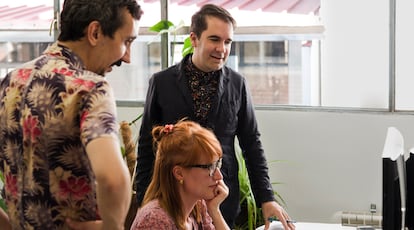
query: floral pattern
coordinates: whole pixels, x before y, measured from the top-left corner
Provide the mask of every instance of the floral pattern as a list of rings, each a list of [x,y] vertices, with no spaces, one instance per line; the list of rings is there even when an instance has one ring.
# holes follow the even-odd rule
[[[95,178],[88,158],[85,149],[88,143],[96,138],[104,136],[118,137],[114,96],[108,82],[101,76],[84,69],[83,63],[71,50],[54,43],[38,58],[9,73],[0,83],[0,169],[6,178],[3,194],[5,194],[9,217],[12,223],[13,229],[65,229],[64,223],[66,218],[72,218],[79,221],[84,221],[100,219],[97,206]]]
[[[175,224],[173,219],[168,214],[160,205],[159,200],[152,200],[143,206],[138,210],[130,230],[150,230],[154,229],[161,230],[178,230],[178,228]],[[196,204],[200,206],[201,214],[201,222],[197,224],[196,218],[191,215],[190,218],[192,225],[192,230],[215,230],[215,226],[213,224],[212,219],[208,213],[206,204],[204,200],[199,200]]]
[[[216,95],[218,90],[218,81],[220,74],[220,70],[206,73],[200,70],[191,62],[191,58],[189,58],[185,66],[186,74],[188,78],[188,82],[194,104],[194,114],[198,121],[202,126],[207,127],[208,119],[208,115],[213,105],[217,99]]]

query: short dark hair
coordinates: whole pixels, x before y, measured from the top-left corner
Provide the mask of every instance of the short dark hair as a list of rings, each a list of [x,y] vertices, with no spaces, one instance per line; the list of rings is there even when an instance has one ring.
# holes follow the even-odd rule
[[[199,37],[200,37],[202,32],[207,29],[206,15],[207,16],[211,16],[216,17],[224,21],[232,24],[234,29],[236,26],[236,22],[235,20],[227,10],[219,6],[212,4],[205,4],[207,5],[203,5],[201,9],[193,15],[191,21],[190,32],[194,32],[198,38]]]
[[[141,16],[143,12],[138,4],[135,0],[65,0],[62,11],[60,15],[60,32],[58,40],[63,41],[75,41],[80,39],[85,36],[84,31],[91,21],[98,21],[102,28],[103,34],[112,38],[117,29],[119,29],[124,23],[123,14],[122,16],[121,11],[126,8],[133,18],[140,20]]]

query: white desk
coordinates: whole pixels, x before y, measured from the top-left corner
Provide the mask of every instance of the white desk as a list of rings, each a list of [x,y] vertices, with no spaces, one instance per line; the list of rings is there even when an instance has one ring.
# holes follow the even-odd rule
[[[336,224],[316,223],[311,223],[297,222],[296,224],[295,222],[296,230],[356,230],[357,228],[355,227],[343,226],[340,224]],[[283,230],[283,227],[281,223],[277,221],[275,221],[271,223],[269,230]],[[264,226],[260,226],[260,227],[255,230],[264,230]]]

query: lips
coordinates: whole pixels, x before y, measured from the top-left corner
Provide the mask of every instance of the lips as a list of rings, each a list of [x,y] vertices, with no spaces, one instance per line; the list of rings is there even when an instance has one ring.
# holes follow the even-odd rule
[[[215,189],[219,186],[218,185],[216,182],[214,185],[210,185],[209,187]]]

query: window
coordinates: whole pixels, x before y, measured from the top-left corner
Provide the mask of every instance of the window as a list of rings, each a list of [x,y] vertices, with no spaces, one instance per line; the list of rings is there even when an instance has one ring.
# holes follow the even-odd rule
[[[321,106],[357,108],[387,109],[389,96],[389,38],[390,34],[389,27],[389,17],[390,5],[388,0],[367,0],[363,1],[353,0],[345,0],[337,1],[321,0],[321,16],[325,29],[324,37],[321,41]]]
[[[272,4],[265,9],[258,9],[264,7],[266,1],[256,1],[255,5],[244,5],[245,10],[237,10],[237,2],[231,0],[232,4],[222,2],[223,6],[231,7],[230,11],[235,18],[237,22],[232,49],[227,65],[231,66],[245,76],[252,92],[253,100],[256,105],[272,105],[276,104],[287,105],[319,105],[318,83],[319,79],[319,41],[322,36],[323,28],[320,24],[319,17],[312,14],[319,11],[319,1],[303,1],[296,5],[303,6],[296,9],[300,14],[295,15],[275,12],[290,9],[295,12],[294,1],[288,1],[287,5],[280,5],[278,9]],[[141,44],[137,46],[132,55],[135,60],[131,64],[109,74],[108,79],[115,87],[115,94],[119,100],[144,100],[148,79],[154,72],[161,69],[159,57],[161,48],[158,37],[154,34],[144,33],[137,38]],[[188,31],[191,15],[200,8],[196,5],[186,5],[177,1],[171,1],[169,20],[176,24],[183,20],[186,27],[183,31]],[[183,41],[189,35],[184,33],[169,36],[173,55],[169,63],[176,63],[182,59],[181,52]],[[160,7],[160,3],[151,3],[147,9],[160,9],[153,6],[154,4]],[[145,48],[145,42],[152,42],[149,46]],[[316,87],[309,87],[312,81]],[[252,16],[256,19],[252,25]],[[144,18],[149,12],[145,11]],[[130,72],[135,72],[131,77]],[[126,71],[123,75],[120,71]],[[181,12],[175,15],[174,12]],[[277,25],[274,21],[280,22]]]
[[[395,100],[396,106],[396,110],[414,110],[413,88],[414,84],[413,70],[412,68],[413,64],[411,55],[413,54],[414,46],[414,36],[411,30],[412,22],[414,18],[411,11],[414,7],[414,2],[409,0],[398,0],[396,6],[396,31],[395,38],[396,42],[395,47],[395,65],[396,89],[395,87],[396,96]]]
[[[343,0],[331,1],[327,0],[271,1],[258,0],[254,1],[228,1],[216,2],[229,10],[237,21],[238,25],[235,31],[231,54],[227,64],[245,76],[249,84],[255,105],[271,106],[275,105],[307,107],[387,111],[414,111],[414,102],[410,96],[412,83],[410,58],[414,36],[409,31],[412,16],[409,11],[414,5],[410,0],[397,1],[393,0]],[[19,0],[8,3],[0,3],[1,7],[20,17],[7,17],[0,15],[0,78],[18,65],[38,55],[54,38],[53,34],[49,34],[49,28],[55,7],[49,0],[36,1],[29,4]],[[141,21],[140,35],[132,48],[132,63],[113,70],[107,77],[113,86],[117,99],[121,101],[144,101],[149,78],[153,73],[161,70],[161,53],[167,49],[161,46],[161,38],[147,29],[161,19],[160,1],[145,0],[140,2],[145,12]],[[182,20],[185,26],[178,34],[169,36],[173,56],[168,62],[172,64],[181,60],[181,47],[186,37],[191,16],[200,6],[189,1],[169,0],[169,20],[178,25]],[[393,21],[392,10],[395,10],[395,25]]]
[[[49,43],[30,43],[0,42],[0,62],[1,60],[0,67],[0,79],[2,78],[10,71],[20,64],[28,61],[40,55]]]
[[[54,40],[54,35],[53,31],[48,31],[53,20],[54,10],[53,1],[30,1],[14,0],[16,1],[1,2],[0,7],[1,11],[0,16],[0,79],[17,66],[34,58],[41,54],[48,44]]]

